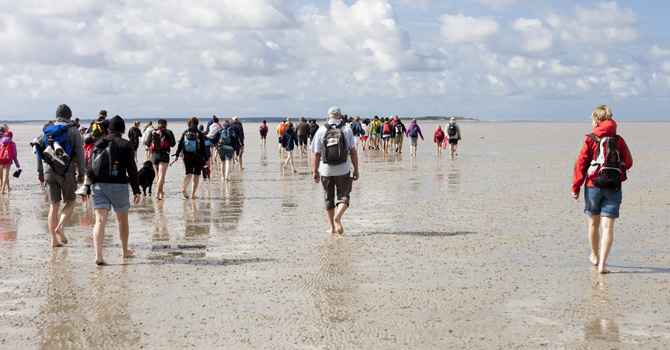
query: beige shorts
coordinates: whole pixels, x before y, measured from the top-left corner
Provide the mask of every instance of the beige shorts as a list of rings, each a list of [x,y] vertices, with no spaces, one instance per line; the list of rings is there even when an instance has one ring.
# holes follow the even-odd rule
[[[75,194],[77,183],[74,172],[67,172],[62,176],[53,172],[47,172],[44,174],[45,184],[45,202],[51,204],[60,202],[61,200],[66,201],[71,201],[76,200],[76,194]]]

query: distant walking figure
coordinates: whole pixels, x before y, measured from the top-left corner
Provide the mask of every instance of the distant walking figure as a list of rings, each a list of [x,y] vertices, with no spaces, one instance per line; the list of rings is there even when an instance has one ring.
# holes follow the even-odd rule
[[[446,126],[447,135],[448,141],[450,148],[450,156],[453,157],[458,154],[456,152],[458,143],[461,139],[461,133],[460,128],[456,122],[455,123],[455,118],[451,118],[449,123]]]
[[[580,187],[584,184],[585,213],[589,216],[588,236],[591,249],[590,262],[597,266],[600,273],[605,274],[610,272],[606,267],[606,261],[613,242],[613,228],[615,219],[619,217],[619,211],[622,198],[621,182],[626,181],[626,170],[631,168],[633,161],[627,145],[622,137],[617,135],[617,124],[611,119],[612,113],[609,107],[605,105],[601,105],[594,110],[591,117],[593,126],[592,133],[586,136],[576,162],[573,175],[572,196],[575,201],[579,202]],[[599,235],[599,227],[602,220],[603,229],[602,240]]]
[[[327,124],[319,128],[314,137],[312,145],[313,157],[313,179],[315,183],[321,182],[325,193],[325,208],[330,227],[327,231],[332,235],[336,232],[342,236],[344,230],[341,220],[344,213],[349,206],[352,182],[359,179],[357,154],[352,130],[341,122],[342,115],[339,107],[331,107],[328,111],[328,119]],[[353,174],[350,176],[350,168],[353,164]],[[337,193],[337,202],[334,200]],[[334,211],[337,206],[337,213]]]

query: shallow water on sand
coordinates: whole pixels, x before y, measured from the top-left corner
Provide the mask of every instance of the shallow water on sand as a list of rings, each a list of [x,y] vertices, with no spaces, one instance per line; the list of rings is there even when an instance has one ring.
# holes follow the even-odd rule
[[[258,148],[257,124],[245,125],[248,139],[244,159],[245,171],[234,171],[231,183],[221,184],[219,170],[213,171],[213,181],[201,182],[197,201],[182,198],[183,167],[177,163],[168,170],[165,201],[145,197],[130,212],[130,245],[137,250],[134,259],[121,259],[116,222],[109,218],[104,253],[109,266],[95,267],[91,233],[94,217],[92,206],[78,203],[67,228],[68,246],[50,249],[45,206],[27,143],[35,136],[36,124],[12,124],[24,174],[12,181],[13,191],[0,197],[0,345],[4,348],[174,348],[190,346],[205,348],[311,348],[324,349],[548,347],[593,348],[665,347],[670,341],[670,259],[667,255],[667,234],[670,223],[667,178],[669,164],[662,161],[670,150],[667,140],[670,123],[619,123],[619,131],[630,146],[635,162],[625,186],[620,219],[616,221],[614,245],[608,262],[613,274],[600,276],[589,263],[584,208],[569,197],[573,165],[584,135],[590,131],[590,123],[461,123],[464,138],[455,159],[436,155],[431,135],[437,122],[424,121],[421,125],[426,137],[415,160],[410,157],[407,141],[402,154],[359,151],[361,179],[354,183],[351,206],[344,218],[345,237],[327,236],[321,186],[312,182],[309,158],[296,158],[297,174],[281,175],[276,140],[270,136],[266,150]],[[182,125],[169,125],[179,135]]]

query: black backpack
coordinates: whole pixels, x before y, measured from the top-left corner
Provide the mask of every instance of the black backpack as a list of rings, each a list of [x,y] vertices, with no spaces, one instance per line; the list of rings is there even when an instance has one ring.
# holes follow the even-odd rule
[[[451,136],[455,136],[457,133],[457,128],[455,124],[456,123],[450,123],[448,129],[448,135]]]
[[[339,124],[334,127],[327,124],[326,127],[327,128],[322,141],[321,152],[321,160],[323,164],[336,165],[344,163],[347,161],[348,151],[345,138],[341,128],[343,124]]]
[[[595,186],[602,188],[617,189],[621,188],[622,177],[625,177],[625,165],[622,161],[617,148],[617,144],[619,139],[619,135],[608,137],[597,138],[595,134],[586,135],[591,138],[594,142],[598,143],[598,147],[594,158],[591,162],[587,172],[589,178]]]
[[[316,123],[311,123],[309,127],[309,134],[313,136],[317,131],[319,127]]]
[[[119,160],[116,141],[107,139],[101,139],[96,142],[90,156],[88,166],[93,174],[98,178],[108,178],[117,176],[118,172]]]

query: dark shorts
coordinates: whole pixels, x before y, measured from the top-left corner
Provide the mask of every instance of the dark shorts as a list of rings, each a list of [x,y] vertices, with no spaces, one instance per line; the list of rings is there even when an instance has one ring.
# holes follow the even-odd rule
[[[351,177],[349,173],[341,176],[321,176],[321,181],[324,191],[325,209],[328,210],[334,209],[338,205],[342,203],[349,205],[353,179]],[[337,194],[337,202],[335,202],[335,194]]]
[[[244,150],[244,146],[241,146],[235,149],[235,153],[237,156],[241,156],[243,154]]]
[[[155,165],[159,165],[159,163],[169,163],[170,159],[169,158],[169,152],[163,151],[152,151],[151,158],[151,163]]]
[[[61,200],[66,201],[71,201],[76,200],[76,196],[75,192],[77,188],[77,183],[74,172],[67,172],[62,176],[53,172],[44,172],[45,185],[45,202],[51,204],[60,202]]]
[[[458,144],[458,139],[449,139],[448,142],[450,144]]]
[[[202,169],[204,164],[204,160],[201,154],[185,154],[184,156],[185,174],[190,174],[201,175]]]
[[[222,146],[218,148],[218,151],[219,157],[221,161],[232,160],[235,150],[230,146]]]
[[[298,142],[299,146],[307,145],[307,143],[308,137],[306,136],[302,137],[298,137]]]

